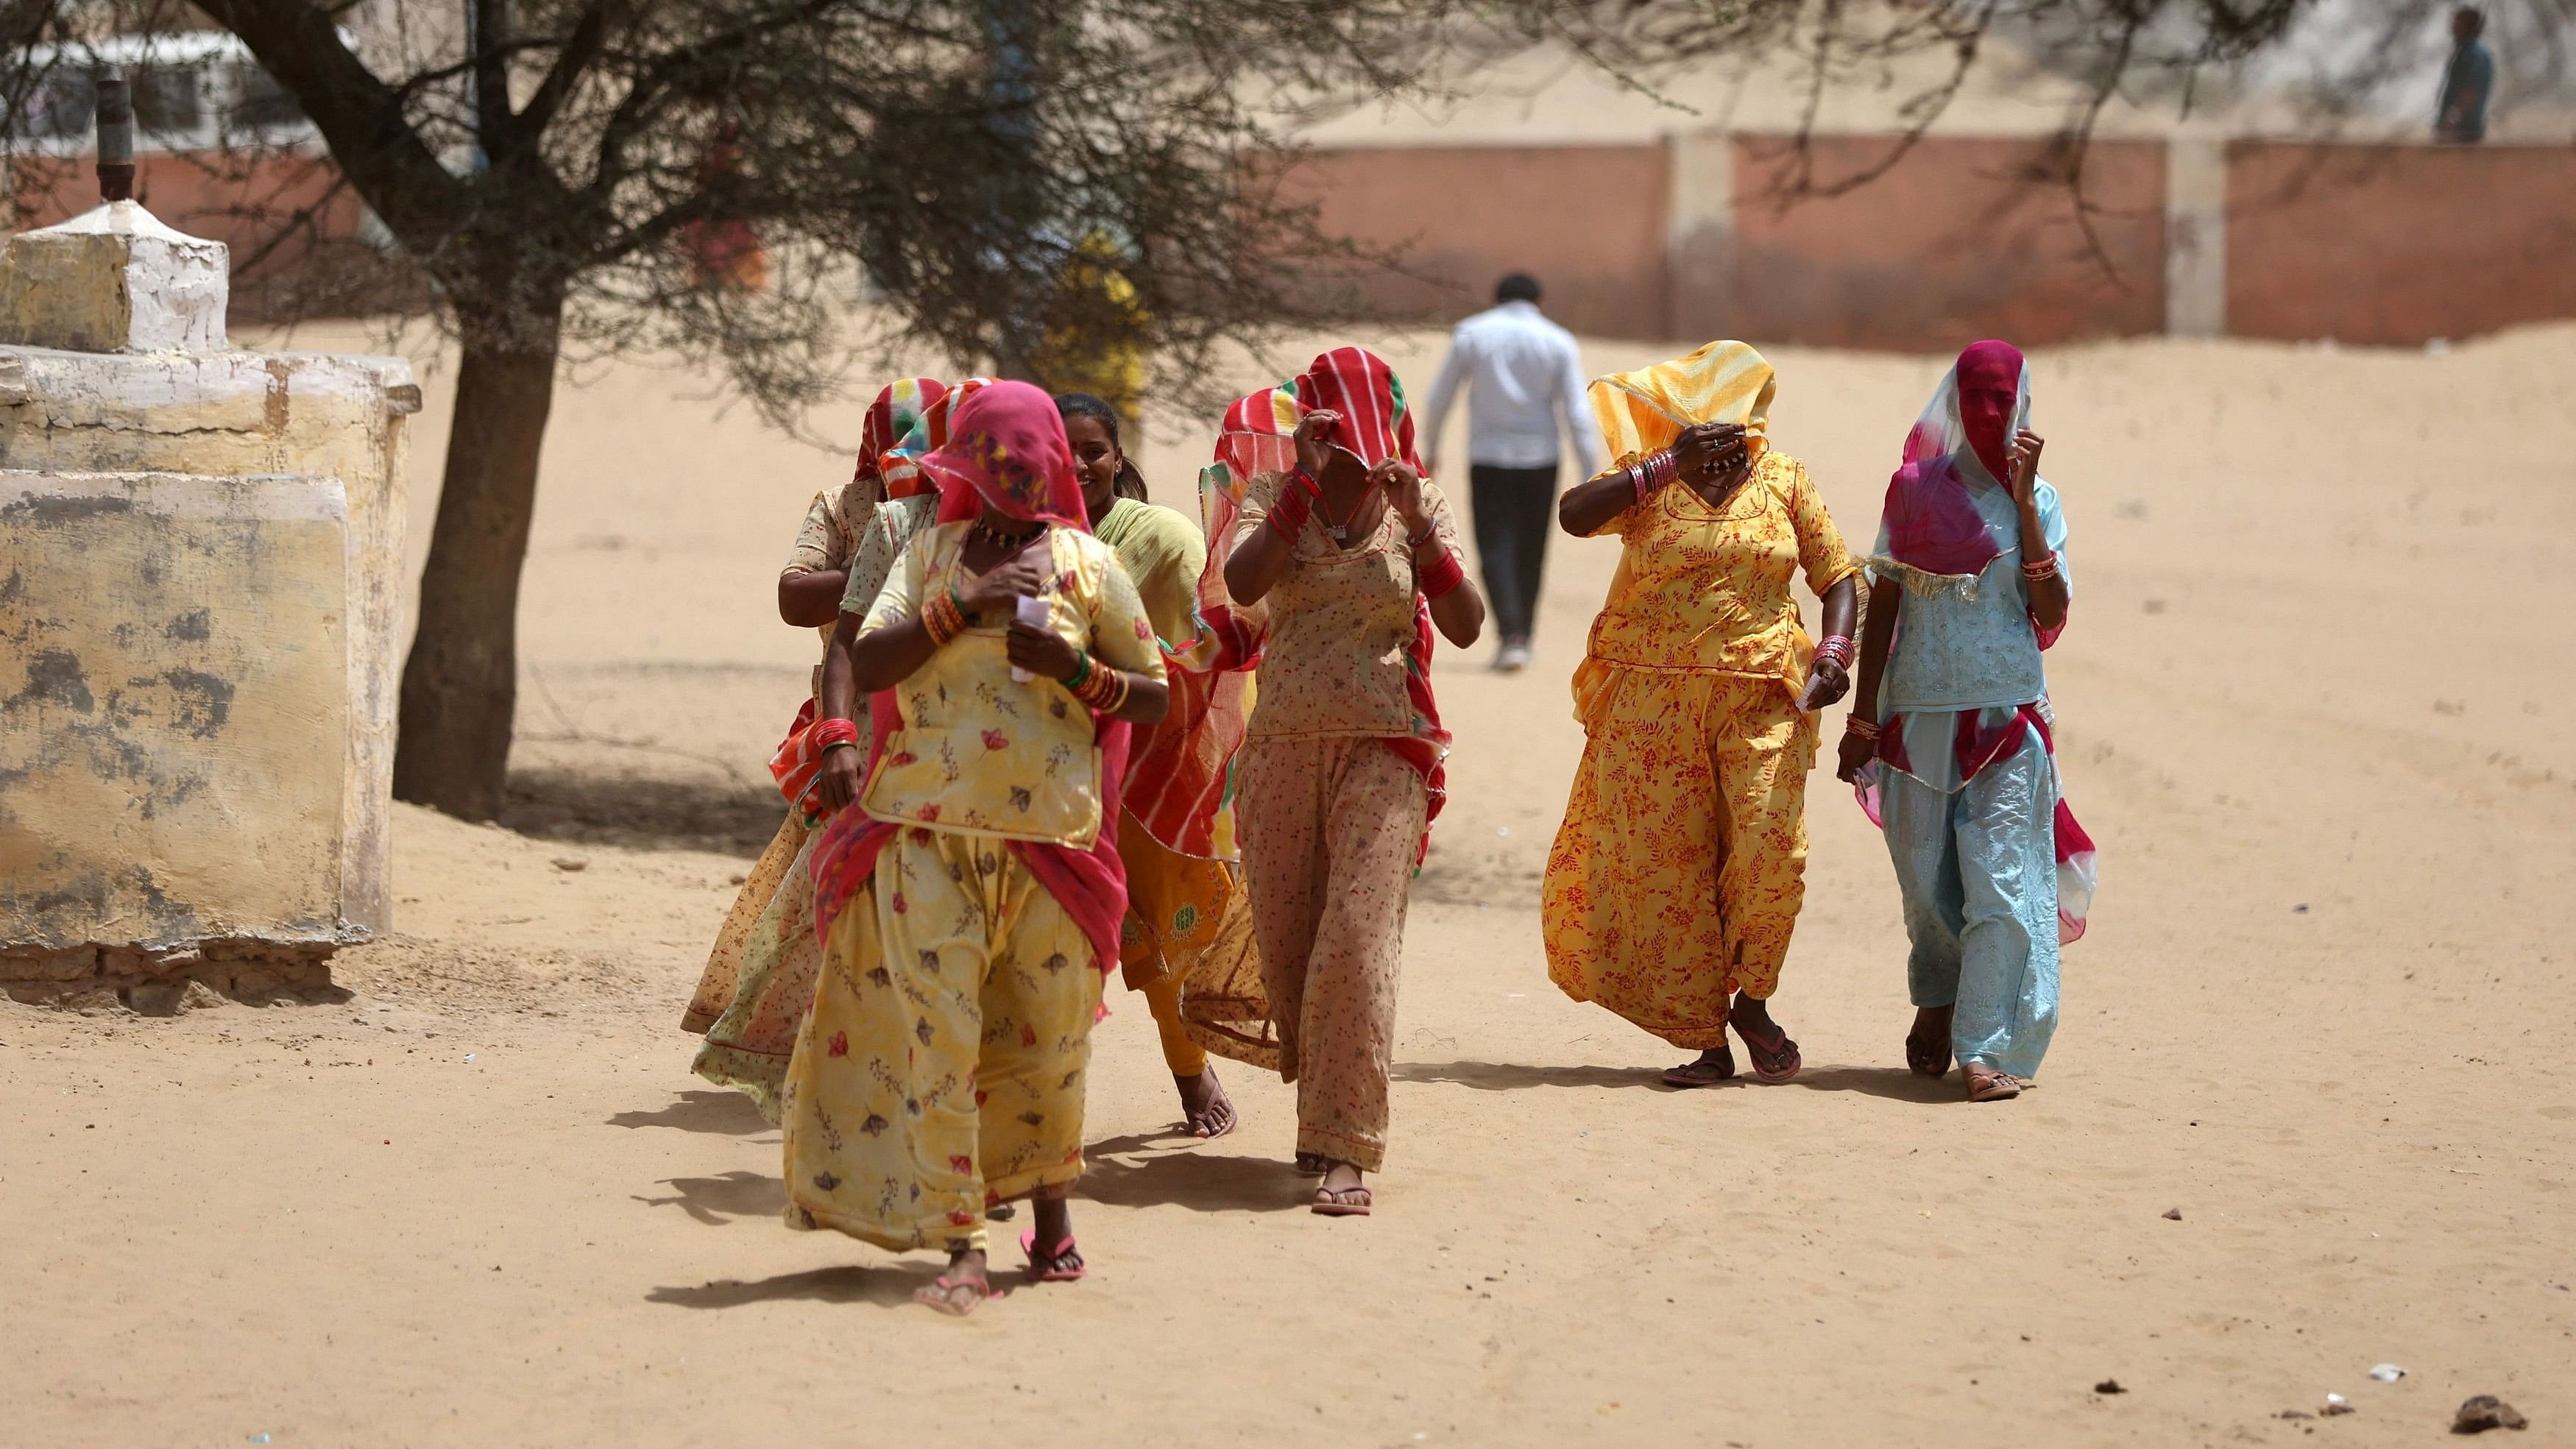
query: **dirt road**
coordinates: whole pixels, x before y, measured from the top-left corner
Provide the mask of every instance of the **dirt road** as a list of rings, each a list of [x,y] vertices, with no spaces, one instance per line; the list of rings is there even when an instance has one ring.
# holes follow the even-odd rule
[[[1547,985],[1535,911],[1538,876],[1580,743],[1564,689],[1615,546],[1556,541],[1536,670],[1507,680],[1445,653],[1438,682],[1459,746],[1407,948],[1394,1141],[1372,1220],[1315,1219],[1289,1166],[1289,1093],[1233,1068],[1244,1129],[1211,1145],[1181,1140],[1142,1001],[1117,995],[1098,1041],[1079,1232],[1096,1268],[1084,1284],[1019,1291],[962,1324],[908,1306],[934,1263],[779,1227],[778,1140],[742,1102],[692,1079],[677,1014],[736,878],[777,819],[759,764],[799,698],[812,641],[767,617],[769,584],[810,489],[846,465],[763,434],[685,375],[615,365],[559,400],[527,597],[518,796],[505,830],[403,811],[397,829],[401,936],[342,957],[347,1002],[135,1020],[0,1007],[0,1285],[11,1444],[227,1446],[1139,1444],[2432,1444],[2467,1394],[2500,1393],[2533,1420],[2518,1446],[2576,1442],[2576,1090],[2566,1075],[2576,917],[2576,654],[2551,599],[2576,560],[2576,329],[2416,356],[2164,342],[2056,351],[2037,360],[2038,418],[2073,527],[2074,626],[2051,658],[2069,792],[2103,847],[2093,933],[2067,956],[2064,1024],[2038,1091],[1974,1109],[1904,1073],[1902,937],[1886,858],[1842,787],[1815,777],[1810,902],[1777,1007],[1810,1063],[1795,1085],[1667,1094],[1650,1077],[1677,1054]],[[1939,362],[1783,351],[1775,439],[1810,463],[1855,542]],[[1177,502],[1206,441],[1195,431],[1146,452],[1158,493]],[[444,402],[432,399],[413,476],[432,488]],[[1405,375],[1427,384],[1436,337],[1388,344]],[[1600,371],[1680,350],[1598,343]],[[2298,1420],[2333,1391],[2354,1414]]]

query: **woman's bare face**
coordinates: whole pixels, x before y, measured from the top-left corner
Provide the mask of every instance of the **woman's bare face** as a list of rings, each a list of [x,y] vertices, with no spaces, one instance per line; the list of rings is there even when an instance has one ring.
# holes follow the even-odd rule
[[[1089,517],[1096,523],[1114,501],[1116,481],[1124,456],[1100,419],[1076,415],[1065,420],[1065,429]]]

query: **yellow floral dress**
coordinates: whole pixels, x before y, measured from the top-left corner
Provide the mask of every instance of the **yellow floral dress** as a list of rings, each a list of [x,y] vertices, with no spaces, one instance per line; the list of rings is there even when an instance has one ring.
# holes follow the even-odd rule
[[[1016,840],[1089,850],[1103,827],[1100,764],[1090,712],[1054,679],[1013,680],[1006,654],[1007,614],[981,616],[894,690],[900,716],[860,796],[870,818],[904,825],[882,847],[872,876],[835,919],[811,1010],[798,1037],[782,1100],[789,1226],[835,1229],[888,1248],[983,1246],[985,1205],[1079,1177],[1087,1051],[1102,982],[1089,937],[1011,847]],[[1049,627],[1105,665],[1159,679],[1164,669],[1138,594],[1105,545],[1085,534],[1052,529]],[[918,615],[922,601],[965,581],[960,555],[971,523],[936,526],[913,540],[875,602],[861,635]]]
[[[792,810],[782,833],[793,831],[794,852],[778,865],[776,845],[757,864],[722,932],[692,1013],[712,1012],[691,1069],[706,1080],[745,1091],[765,1118],[776,1124],[784,1075],[821,966],[822,950],[814,932],[815,900],[809,865],[818,835]],[[863,613],[871,607],[912,537],[935,524],[937,497],[924,494],[874,505],[847,561],[843,610]],[[800,555],[829,535],[830,520],[820,499],[798,544]],[[864,707],[857,720],[861,750],[867,749],[871,722]],[[746,922],[741,914],[756,890],[762,903]],[[839,497],[845,501],[861,491],[855,484]],[[717,966],[724,969],[723,991],[717,992]]]
[[[684,1013],[683,1030],[705,1035],[735,997],[747,954],[757,950],[759,924],[780,892],[794,879],[794,868],[810,833],[802,816],[791,808],[774,837],[749,872],[719,931],[700,981]],[[872,479],[865,483],[835,484],[817,492],[801,525],[782,575],[849,569],[878,507]],[[808,692],[819,696],[820,663],[813,668]],[[834,626],[819,627],[820,644],[828,648]]]
[[[1729,1000],[1738,990],[1762,1000],[1774,991],[1803,897],[1805,781],[1816,754],[1817,722],[1794,707],[1814,654],[1790,588],[1800,573],[1818,595],[1861,572],[1798,460],[1764,450],[1746,482],[1719,508],[1677,483],[1622,514],[1604,530],[1624,538],[1623,557],[1574,682],[1577,715],[1586,727],[1587,745],[1547,869],[1541,906],[1551,979],[1575,1001],[1596,1001],[1678,1047],[1705,1050],[1724,1045]]]

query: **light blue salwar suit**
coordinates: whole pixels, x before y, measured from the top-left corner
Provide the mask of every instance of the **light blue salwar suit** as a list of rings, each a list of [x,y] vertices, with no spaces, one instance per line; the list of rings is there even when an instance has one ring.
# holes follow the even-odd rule
[[[1964,712],[1984,730],[2001,729],[2026,704],[2047,718],[2046,681],[2021,567],[2018,512],[2007,490],[1981,480],[1967,491],[2003,551],[1973,580],[1919,574],[1892,561],[1883,532],[1871,566],[1907,586],[1881,688],[1882,730],[1902,730],[1906,771],[1876,761],[1880,820],[1902,895],[1911,1000],[1919,1009],[1953,1006],[1952,1047],[1957,1058],[2027,1079],[2037,1074],[2058,1016],[2060,943],[2054,819],[2060,785],[2054,763],[2038,729],[2027,730],[2016,749],[1962,781],[1953,743]],[[2064,574],[2065,526],[2056,491],[2038,480],[2035,507]]]

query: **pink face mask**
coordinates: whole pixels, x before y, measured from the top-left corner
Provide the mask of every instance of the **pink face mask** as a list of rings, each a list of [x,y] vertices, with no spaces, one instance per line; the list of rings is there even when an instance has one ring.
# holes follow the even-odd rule
[[[2024,356],[2008,343],[1992,340],[1974,342],[1960,354],[1956,367],[1962,427],[1969,445],[1992,479],[2008,483],[2010,431],[2024,365]]]

